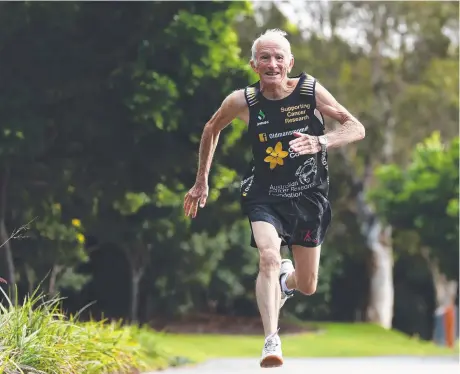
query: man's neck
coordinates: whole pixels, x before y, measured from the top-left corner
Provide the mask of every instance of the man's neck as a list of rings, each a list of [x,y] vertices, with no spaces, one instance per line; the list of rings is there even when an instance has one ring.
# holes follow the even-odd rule
[[[262,94],[266,99],[271,100],[279,100],[284,98],[291,94],[295,87],[297,83],[298,79],[291,79],[288,78],[280,83],[271,85],[269,84],[265,84],[261,81],[260,85],[260,89]]]

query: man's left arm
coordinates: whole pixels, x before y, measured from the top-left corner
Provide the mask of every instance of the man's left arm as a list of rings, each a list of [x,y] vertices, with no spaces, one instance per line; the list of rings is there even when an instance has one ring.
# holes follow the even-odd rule
[[[326,138],[327,144],[327,148],[336,148],[365,138],[365,127],[345,108],[318,82],[316,82],[316,107],[322,114],[335,120],[340,124],[338,128],[320,137]],[[317,137],[299,133],[293,133],[298,137],[290,142],[291,148],[300,154],[311,154],[319,152],[321,149],[320,139]]]

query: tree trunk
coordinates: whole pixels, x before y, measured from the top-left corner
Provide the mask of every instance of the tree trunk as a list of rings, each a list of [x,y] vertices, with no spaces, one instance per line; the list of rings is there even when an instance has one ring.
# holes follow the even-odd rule
[[[372,169],[370,160],[367,161],[364,176],[360,177],[355,172],[351,161],[344,149],[340,149],[346,167],[350,172],[353,187],[352,190],[352,196],[355,200],[356,204],[356,216],[359,223],[361,232],[370,251],[371,258],[369,271],[370,281],[368,304],[366,310],[366,320],[377,324],[387,329],[392,327],[394,300],[393,265],[392,231],[391,226],[385,225],[383,221],[376,215],[371,205],[366,201],[365,196],[366,190],[372,175]]]
[[[432,276],[432,280],[435,292],[436,307],[434,312],[435,322],[433,334],[433,340],[439,344],[444,344],[451,348],[455,348],[455,343],[457,332],[455,311],[456,297],[458,293],[458,282],[455,280],[449,280],[447,276],[441,272],[438,260],[430,256],[430,252],[427,247],[423,247],[421,250],[422,255],[426,261]]]
[[[372,160],[367,160],[365,174],[359,189],[357,201],[362,233],[371,252],[370,271],[370,290],[368,305],[366,313],[367,320],[388,329],[392,328],[394,306],[393,261],[392,228],[383,222],[375,213],[372,207],[365,201],[365,194],[370,184],[372,177]],[[384,59],[383,51],[389,34],[386,25],[387,7],[383,4],[373,6],[372,17],[372,26],[368,31],[367,39],[371,47],[370,56],[372,63],[371,80],[376,102],[374,112],[374,126],[384,125],[380,162],[389,163],[393,161],[394,155],[394,143],[396,122],[392,110],[391,100],[389,96],[392,90],[387,81],[383,67]]]
[[[57,281],[57,278],[59,274],[63,269],[64,267],[61,265],[54,264],[50,275],[49,288],[48,293],[53,297],[57,295],[57,289],[56,285]]]
[[[422,250],[422,255],[426,261],[431,273],[432,277],[433,284],[435,292],[436,306],[435,314],[442,314],[447,307],[454,304],[456,299],[458,283],[456,280],[449,280],[447,276],[441,272],[439,265],[437,260],[432,258],[429,254],[429,249],[425,247]]]
[[[132,269],[131,293],[131,307],[130,316],[131,322],[135,323],[138,322],[139,304],[140,282],[142,278],[143,274],[143,269]]]
[[[357,217],[360,224],[361,232],[370,251],[371,258],[369,272],[370,279],[368,304],[366,312],[366,319],[387,329],[391,329],[392,325],[394,302],[393,263],[392,230],[391,226],[386,225],[376,216],[371,207],[364,199],[364,187],[361,188],[356,197],[357,209]],[[364,186],[365,184],[359,183],[359,185]]]
[[[370,269],[370,292],[366,315],[368,321],[378,324],[389,330],[392,326],[394,299],[393,268],[393,255],[391,241],[391,226],[383,227],[380,221],[375,221],[372,225],[367,234],[367,244],[371,251],[372,259]]]
[[[386,8],[384,4],[371,4],[367,10],[372,22],[365,20],[364,29],[370,48],[370,58],[372,62],[371,78],[372,86],[376,99],[370,126],[375,127],[383,127],[384,134],[380,142],[382,149],[366,155],[364,176],[359,176],[351,157],[343,147],[338,149],[342,156],[345,166],[349,173],[353,185],[351,197],[355,199],[356,207],[356,216],[363,236],[370,251],[371,258],[369,271],[370,279],[368,304],[365,319],[388,329],[392,327],[394,300],[393,265],[392,230],[375,213],[372,206],[366,201],[365,196],[370,185],[373,173],[373,163],[378,160],[380,162],[391,162],[394,152],[394,137],[396,122],[392,113],[391,101],[388,93],[393,91],[387,87],[383,66],[384,58],[382,52],[388,37],[386,25]],[[339,6],[330,8],[329,18],[333,35],[337,34],[336,29],[338,18],[341,11]]]
[[[139,307],[140,285],[143,276],[148,263],[149,257],[149,253],[150,245],[145,245],[141,242],[133,244],[130,249],[132,250],[125,252],[130,265],[131,275],[131,297],[130,314],[130,318],[133,323],[137,323],[139,319]]]
[[[10,239],[3,217],[0,220],[0,240],[5,249],[5,254],[7,267],[7,271],[8,283],[12,285],[16,285],[15,274],[15,266],[12,254],[11,246],[9,241]]]
[[[29,295],[32,295],[33,291],[34,293],[35,283],[35,273],[32,267],[30,266],[26,263],[25,266],[25,272],[28,285],[28,291]]]
[[[7,280],[11,287],[11,301],[14,305],[17,299],[16,290],[15,266],[12,253],[12,249],[10,243],[11,238],[8,233],[7,228],[5,223],[7,207],[7,192],[9,177],[9,169],[10,168],[6,167],[3,172],[0,178],[0,238],[0,247],[4,247],[7,267]]]

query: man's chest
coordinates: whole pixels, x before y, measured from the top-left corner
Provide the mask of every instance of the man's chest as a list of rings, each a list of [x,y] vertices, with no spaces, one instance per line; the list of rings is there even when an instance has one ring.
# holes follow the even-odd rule
[[[313,111],[310,104],[304,103],[297,103],[291,104],[265,107],[259,106],[255,108],[251,108],[244,114],[245,121],[249,126],[250,133],[258,133],[262,132],[275,133],[290,131],[292,130],[297,131],[306,132],[310,124],[313,115]]]

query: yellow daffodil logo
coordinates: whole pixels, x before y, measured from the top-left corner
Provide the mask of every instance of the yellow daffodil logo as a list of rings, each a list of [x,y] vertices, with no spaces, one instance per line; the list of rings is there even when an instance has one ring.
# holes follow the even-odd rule
[[[269,147],[266,149],[266,153],[270,154],[264,159],[265,162],[270,163],[270,169],[272,170],[278,165],[284,165],[284,163],[283,159],[288,156],[288,152],[287,151],[283,151],[281,142],[278,142],[275,146],[275,148]]]

